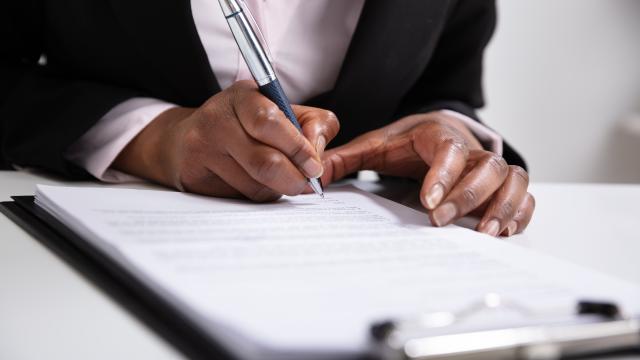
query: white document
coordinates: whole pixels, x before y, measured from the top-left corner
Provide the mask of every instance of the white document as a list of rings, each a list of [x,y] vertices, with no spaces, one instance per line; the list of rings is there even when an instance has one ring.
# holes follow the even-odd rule
[[[38,186],[37,203],[153,286],[156,291],[169,298],[194,320],[220,338],[231,351],[248,358],[298,358],[347,357],[367,352],[369,345],[369,327],[373,322],[393,318],[405,318],[428,312],[460,310],[489,293],[496,293],[536,312],[570,313],[579,298],[615,300],[631,312],[640,313],[640,289],[635,286],[478,233],[454,226],[439,229],[430,227],[424,214],[352,187],[331,188],[323,200],[315,194],[284,198],[273,204],[255,204],[238,200],[218,199],[167,191]]]

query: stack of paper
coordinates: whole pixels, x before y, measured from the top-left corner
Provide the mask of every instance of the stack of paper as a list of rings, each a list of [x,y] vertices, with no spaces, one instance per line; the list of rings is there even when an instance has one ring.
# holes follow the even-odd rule
[[[369,346],[369,327],[373,322],[390,318],[404,318],[426,312],[459,310],[489,293],[496,293],[534,311],[570,313],[577,299],[588,298],[616,300],[630,311],[640,313],[640,290],[632,285],[469,230],[451,226],[441,229],[430,227],[424,214],[352,187],[329,189],[324,200],[312,194],[286,198],[271,204],[254,204],[238,200],[219,199],[166,191],[38,186],[36,201],[39,205],[168,298],[195,322],[209,331],[235,353],[245,358],[298,358],[349,357],[368,352]]]

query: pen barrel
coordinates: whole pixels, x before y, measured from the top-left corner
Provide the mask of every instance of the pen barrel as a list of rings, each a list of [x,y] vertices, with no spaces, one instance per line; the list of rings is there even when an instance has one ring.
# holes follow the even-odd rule
[[[277,79],[265,85],[259,86],[259,91],[266,97],[276,104],[289,120],[298,130],[302,132],[302,129],[293,111],[289,101],[280,84]]]
[[[265,49],[260,42],[256,34],[242,10],[227,17],[227,22],[237,44],[240,52],[246,63],[255,81],[261,86],[276,80],[276,76]]]

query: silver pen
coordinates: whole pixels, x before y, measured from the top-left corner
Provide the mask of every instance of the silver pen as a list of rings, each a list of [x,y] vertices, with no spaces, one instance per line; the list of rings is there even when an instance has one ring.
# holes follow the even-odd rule
[[[254,79],[258,84],[260,92],[276,104],[294,126],[300,131],[302,131],[301,127],[291,107],[290,103],[279,82],[264,47],[262,45],[238,0],[219,0],[220,6],[241,53]],[[323,189],[319,178],[309,178],[308,182],[311,188],[320,196],[324,197]],[[249,12],[249,18],[254,19]]]

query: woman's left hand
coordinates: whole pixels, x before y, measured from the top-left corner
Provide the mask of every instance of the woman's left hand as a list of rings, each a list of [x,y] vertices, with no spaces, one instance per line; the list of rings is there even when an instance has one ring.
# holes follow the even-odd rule
[[[481,232],[496,236],[500,235],[509,236],[523,231],[530,222],[535,206],[534,198],[527,190],[529,181],[527,172],[519,166],[510,165],[500,156],[484,149],[465,126],[456,118],[441,112],[408,116],[385,127],[367,133],[342,146],[327,151],[323,157],[324,172],[322,179],[324,184],[340,179],[346,175],[361,170],[373,170],[385,175],[408,177],[421,181],[420,201],[428,211],[432,224],[439,226],[447,225],[466,215],[478,215],[481,219],[476,229]]]

